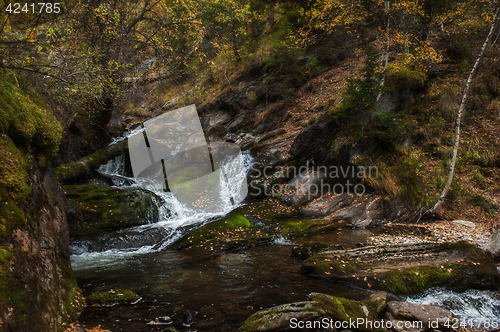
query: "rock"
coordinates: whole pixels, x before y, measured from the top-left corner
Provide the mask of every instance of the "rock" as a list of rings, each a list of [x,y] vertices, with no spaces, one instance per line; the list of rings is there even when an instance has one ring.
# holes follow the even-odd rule
[[[300,171],[296,177],[286,184],[282,200],[286,203],[295,207],[299,207],[313,200],[318,197],[322,196],[326,178],[326,173],[322,171],[317,171],[311,170],[301,174]]]
[[[406,204],[396,199],[389,202],[382,196],[374,194],[355,195],[327,193],[323,196],[301,207],[300,212],[306,216],[313,217],[318,217],[339,218],[345,221],[347,225],[354,227],[366,227],[383,224],[388,220],[399,218],[409,211]]]
[[[451,222],[457,225],[464,226],[471,228],[475,228],[476,226],[476,224],[474,222],[462,220],[455,220]]]
[[[290,152],[295,159],[299,161],[300,164],[304,164],[308,161],[314,160],[316,164],[328,164],[335,165],[346,164],[344,163],[340,163],[338,157],[332,151],[331,147],[339,131],[340,126],[335,119],[327,114],[325,114],[318,119],[315,123],[307,127],[295,138],[291,147]],[[348,156],[346,156],[345,160],[349,160]]]
[[[321,309],[319,303],[314,301],[304,301],[302,302],[298,302],[280,305],[263,310],[260,311],[250,316],[238,330],[240,332],[267,331],[294,331],[291,327],[291,323],[293,320],[300,321],[311,321],[318,320],[326,315],[325,311]],[[300,329],[303,331],[306,329]]]
[[[104,305],[127,304],[134,304],[142,298],[134,292],[130,290],[124,289],[114,289],[107,291],[95,292],[85,298],[88,305]]]
[[[376,303],[370,300],[360,301],[352,300],[320,293],[312,293],[308,295],[308,300],[317,302],[330,318],[336,321],[345,321],[361,319],[366,320],[372,320],[378,318],[378,313],[373,309],[377,308],[378,302]],[[366,327],[357,327],[361,330],[366,330]]]
[[[385,290],[395,294],[412,294],[424,291],[428,288],[439,285],[462,290],[470,288],[497,290],[500,285],[500,273],[496,268],[492,259],[481,250],[466,242],[459,242],[454,244],[436,244],[430,243],[383,246],[370,246],[347,250],[335,250],[322,252],[307,259],[303,262],[302,268],[304,272],[322,276],[335,281],[346,281],[362,287]]]
[[[68,200],[68,223],[71,236],[78,236],[96,234],[104,230],[113,230],[142,225],[158,221],[158,204],[162,199],[149,191],[136,189],[127,189],[105,188],[93,185],[87,184],[85,185],[64,186]]]
[[[385,292],[376,292],[372,294],[371,294],[369,298],[369,300],[375,302],[376,306],[376,307],[375,311],[379,317],[382,315],[386,308],[387,302],[387,293]]]
[[[209,252],[216,252],[222,250],[239,249],[247,247],[271,242],[272,238],[255,225],[254,218],[245,218],[246,212],[253,206],[246,206],[233,210],[230,214],[223,218],[192,230],[178,240],[172,245],[176,248],[181,249],[202,248]]]
[[[306,259],[328,247],[327,243],[316,241],[307,241],[301,245],[292,249],[292,255],[298,257],[302,259]]]
[[[219,125],[224,125],[226,124],[233,119],[233,117],[229,112],[223,111],[215,111],[217,112],[212,112],[206,115],[201,122],[202,122],[202,126],[204,131],[206,132]]]
[[[38,96],[36,101],[30,99],[35,93],[26,81],[22,90],[4,78],[0,87],[0,261],[0,330],[11,331],[63,331],[62,324],[74,322],[84,302],[72,271],[68,247],[69,240],[66,216],[66,203],[63,192],[50,166],[60,144],[62,129],[60,124]]]
[[[491,236],[487,241],[485,245],[485,249],[498,258],[500,255],[500,230],[497,229],[497,230],[493,232]]]
[[[399,332],[427,331],[440,329],[441,330],[448,330],[443,324],[449,324],[453,322],[454,314],[448,310],[436,306],[419,304],[414,303],[393,301],[388,303],[385,318],[386,320],[391,321],[394,331]],[[417,322],[418,326],[414,326]]]
[[[336,331],[335,326],[335,322],[345,323],[356,322],[359,320],[370,321],[380,318],[377,310],[380,306],[385,308],[385,299],[381,293],[377,297],[363,301],[352,300],[320,293],[310,293],[307,301],[285,304],[262,310],[249,317],[238,331],[241,332],[264,331],[294,331],[298,329],[301,331]],[[367,325],[357,325],[359,331],[369,331],[372,329]],[[298,323],[304,324],[301,327]]]

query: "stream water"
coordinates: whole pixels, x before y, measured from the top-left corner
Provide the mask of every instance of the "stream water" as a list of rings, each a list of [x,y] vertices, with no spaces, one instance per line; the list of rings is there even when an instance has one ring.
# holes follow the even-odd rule
[[[114,186],[118,188],[140,188],[150,190],[160,197],[159,203],[160,217],[158,222],[123,230],[114,235],[107,250],[93,251],[81,240],[73,240],[70,245],[72,265],[80,286],[86,296],[94,291],[121,288],[131,289],[143,297],[136,305],[108,307],[88,307],[84,309],[80,320],[89,327],[99,325],[112,331],[160,331],[167,326],[147,324],[160,317],[169,316],[174,326],[181,331],[235,331],[247,317],[258,310],[280,304],[305,300],[310,292],[319,292],[354,299],[362,299],[368,296],[368,291],[349,286],[331,283],[323,279],[315,279],[300,273],[301,261],[291,255],[293,246],[307,240],[319,240],[332,244],[340,244],[346,247],[354,247],[359,243],[365,243],[367,238],[373,234],[373,230],[354,230],[346,229],[294,240],[278,238],[270,245],[250,248],[243,251],[209,255],[204,252],[174,250],[168,246],[189,229],[222,217],[238,206],[231,203],[231,197],[245,179],[252,160],[248,153],[244,153],[232,162],[244,163],[245,169],[237,168],[230,162],[223,165],[220,179],[222,186],[219,209],[211,213],[187,209],[169,192],[155,189],[156,185],[145,180],[132,179],[126,174],[125,157],[119,157],[100,167],[99,172],[113,177]],[[498,293],[476,292],[460,294],[437,289],[407,301],[442,305],[456,311],[461,318],[500,316],[500,305]],[[189,328],[182,325],[181,313],[186,309],[193,310],[195,323]],[[480,306],[476,303],[489,303]],[[135,244],[127,246],[130,241]]]

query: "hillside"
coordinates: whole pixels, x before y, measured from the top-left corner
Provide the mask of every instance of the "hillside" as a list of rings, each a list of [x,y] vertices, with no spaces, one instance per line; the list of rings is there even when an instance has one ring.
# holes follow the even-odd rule
[[[325,315],[339,319],[332,303],[340,301],[360,315],[357,305],[369,305],[371,319],[392,318],[395,300],[441,286],[453,291],[488,290],[498,297],[499,282],[500,182],[500,83],[498,1],[485,0],[395,1],[291,0],[105,1],[26,6],[16,12],[11,3],[2,3],[0,38],[0,257],[0,331],[62,331],[76,331],[97,326],[112,330],[157,328],[173,323],[173,329],[188,328],[194,316],[199,331],[253,331],[257,320],[272,331],[276,304],[287,316],[297,302],[299,315]],[[182,204],[168,185],[166,169],[174,164],[177,178],[201,178],[200,154],[186,149],[195,139],[182,137],[173,147],[170,164],[163,159],[161,178],[168,190],[158,189],[133,174],[131,139],[151,119],[191,104],[197,108],[212,171],[225,170],[219,210],[195,212]],[[81,295],[101,301],[115,297],[114,289],[133,294],[134,304],[111,307],[87,304],[75,326],[83,301]],[[240,168],[214,160],[223,142],[242,150]],[[451,165],[455,165],[450,189],[437,209],[433,209],[447,183]],[[184,127],[179,119],[165,137],[180,135]],[[235,202],[240,184],[248,193],[244,201]],[[181,170],[178,160],[188,160],[197,167]],[[457,115],[462,104],[460,136],[457,142]],[[374,290],[388,292],[381,306]],[[274,286],[288,291],[282,299]],[[472,82],[464,99],[467,78]],[[287,280],[298,281],[291,287],[285,286]],[[452,159],[458,142],[456,165]],[[221,266],[232,272],[222,276]],[[384,271],[382,277],[370,269]],[[147,149],[150,143],[144,130]]]

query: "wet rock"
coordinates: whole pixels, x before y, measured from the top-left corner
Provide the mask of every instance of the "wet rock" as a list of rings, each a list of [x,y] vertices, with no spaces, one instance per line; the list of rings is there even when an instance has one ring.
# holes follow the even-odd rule
[[[328,247],[326,243],[318,241],[307,241],[301,245],[292,249],[292,255],[296,257],[298,257],[302,259],[306,259],[312,256],[313,255],[318,253]]]
[[[269,235],[262,231],[260,227],[256,226],[253,218],[247,219],[245,212],[252,207],[243,207],[232,211],[228,216],[218,220],[207,224],[191,231],[174,243],[173,247],[180,249],[185,249],[200,248],[212,252],[216,252],[222,250],[239,249],[271,242],[272,238]]]
[[[481,250],[465,242],[460,242],[453,244],[439,244],[429,243],[386,246],[370,246],[347,250],[336,250],[319,253],[305,260],[302,266],[304,272],[322,276],[335,281],[346,281],[362,287],[385,290],[395,294],[412,294],[424,291],[428,288],[440,285],[461,290],[471,288],[497,290],[500,286],[500,273],[496,268],[492,259]]]
[[[239,328],[238,332],[269,331],[294,331],[291,327],[291,320],[302,321],[314,321],[326,316],[326,312],[321,308],[319,303],[314,301],[304,301],[302,302],[298,302],[280,305],[259,311],[251,316],[245,321],[244,325]],[[306,329],[302,329],[300,330],[307,331]]]
[[[113,230],[155,222],[158,220],[158,209],[157,204],[161,199],[149,191],[132,189],[103,188],[98,186],[85,184],[87,185],[73,185],[64,187],[68,200],[68,223],[71,236],[78,236],[96,234],[104,230]]]
[[[454,314],[448,310],[435,306],[404,302],[393,301],[388,303],[387,307],[387,311],[385,315],[386,320],[391,321],[394,331],[399,332],[408,332],[427,331],[439,329],[442,330],[449,330],[444,326],[453,322]]]
[[[127,304],[134,304],[142,298],[132,291],[125,289],[111,289],[113,290],[99,292],[95,292],[90,295],[86,298],[87,304],[92,305],[104,305]]]

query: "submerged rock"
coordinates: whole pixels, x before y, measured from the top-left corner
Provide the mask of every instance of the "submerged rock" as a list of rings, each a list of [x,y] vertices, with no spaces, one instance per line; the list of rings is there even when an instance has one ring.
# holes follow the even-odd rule
[[[132,304],[136,302],[142,298],[132,291],[125,289],[116,289],[112,290],[99,292],[95,292],[88,296],[86,299],[87,304],[92,305],[104,305],[127,304]]]
[[[73,185],[64,187],[68,200],[68,220],[70,236],[78,236],[96,234],[104,230],[113,230],[153,223],[158,221],[158,202],[160,198],[150,192],[145,190],[106,188],[88,184],[86,185]]]
[[[459,242],[454,244],[439,244],[429,243],[386,246],[371,246],[347,250],[335,250],[323,252],[306,259],[303,263],[302,268],[304,272],[322,276],[337,282],[344,281],[363,287],[385,290],[395,294],[412,294],[421,292],[431,287],[441,285],[459,289],[475,288],[497,290],[500,286],[500,273],[496,268],[492,259],[481,250],[466,242]]]
[[[326,243],[318,241],[307,241],[301,245],[292,249],[292,255],[303,259],[307,259],[313,255],[318,253],[328,247]]]

